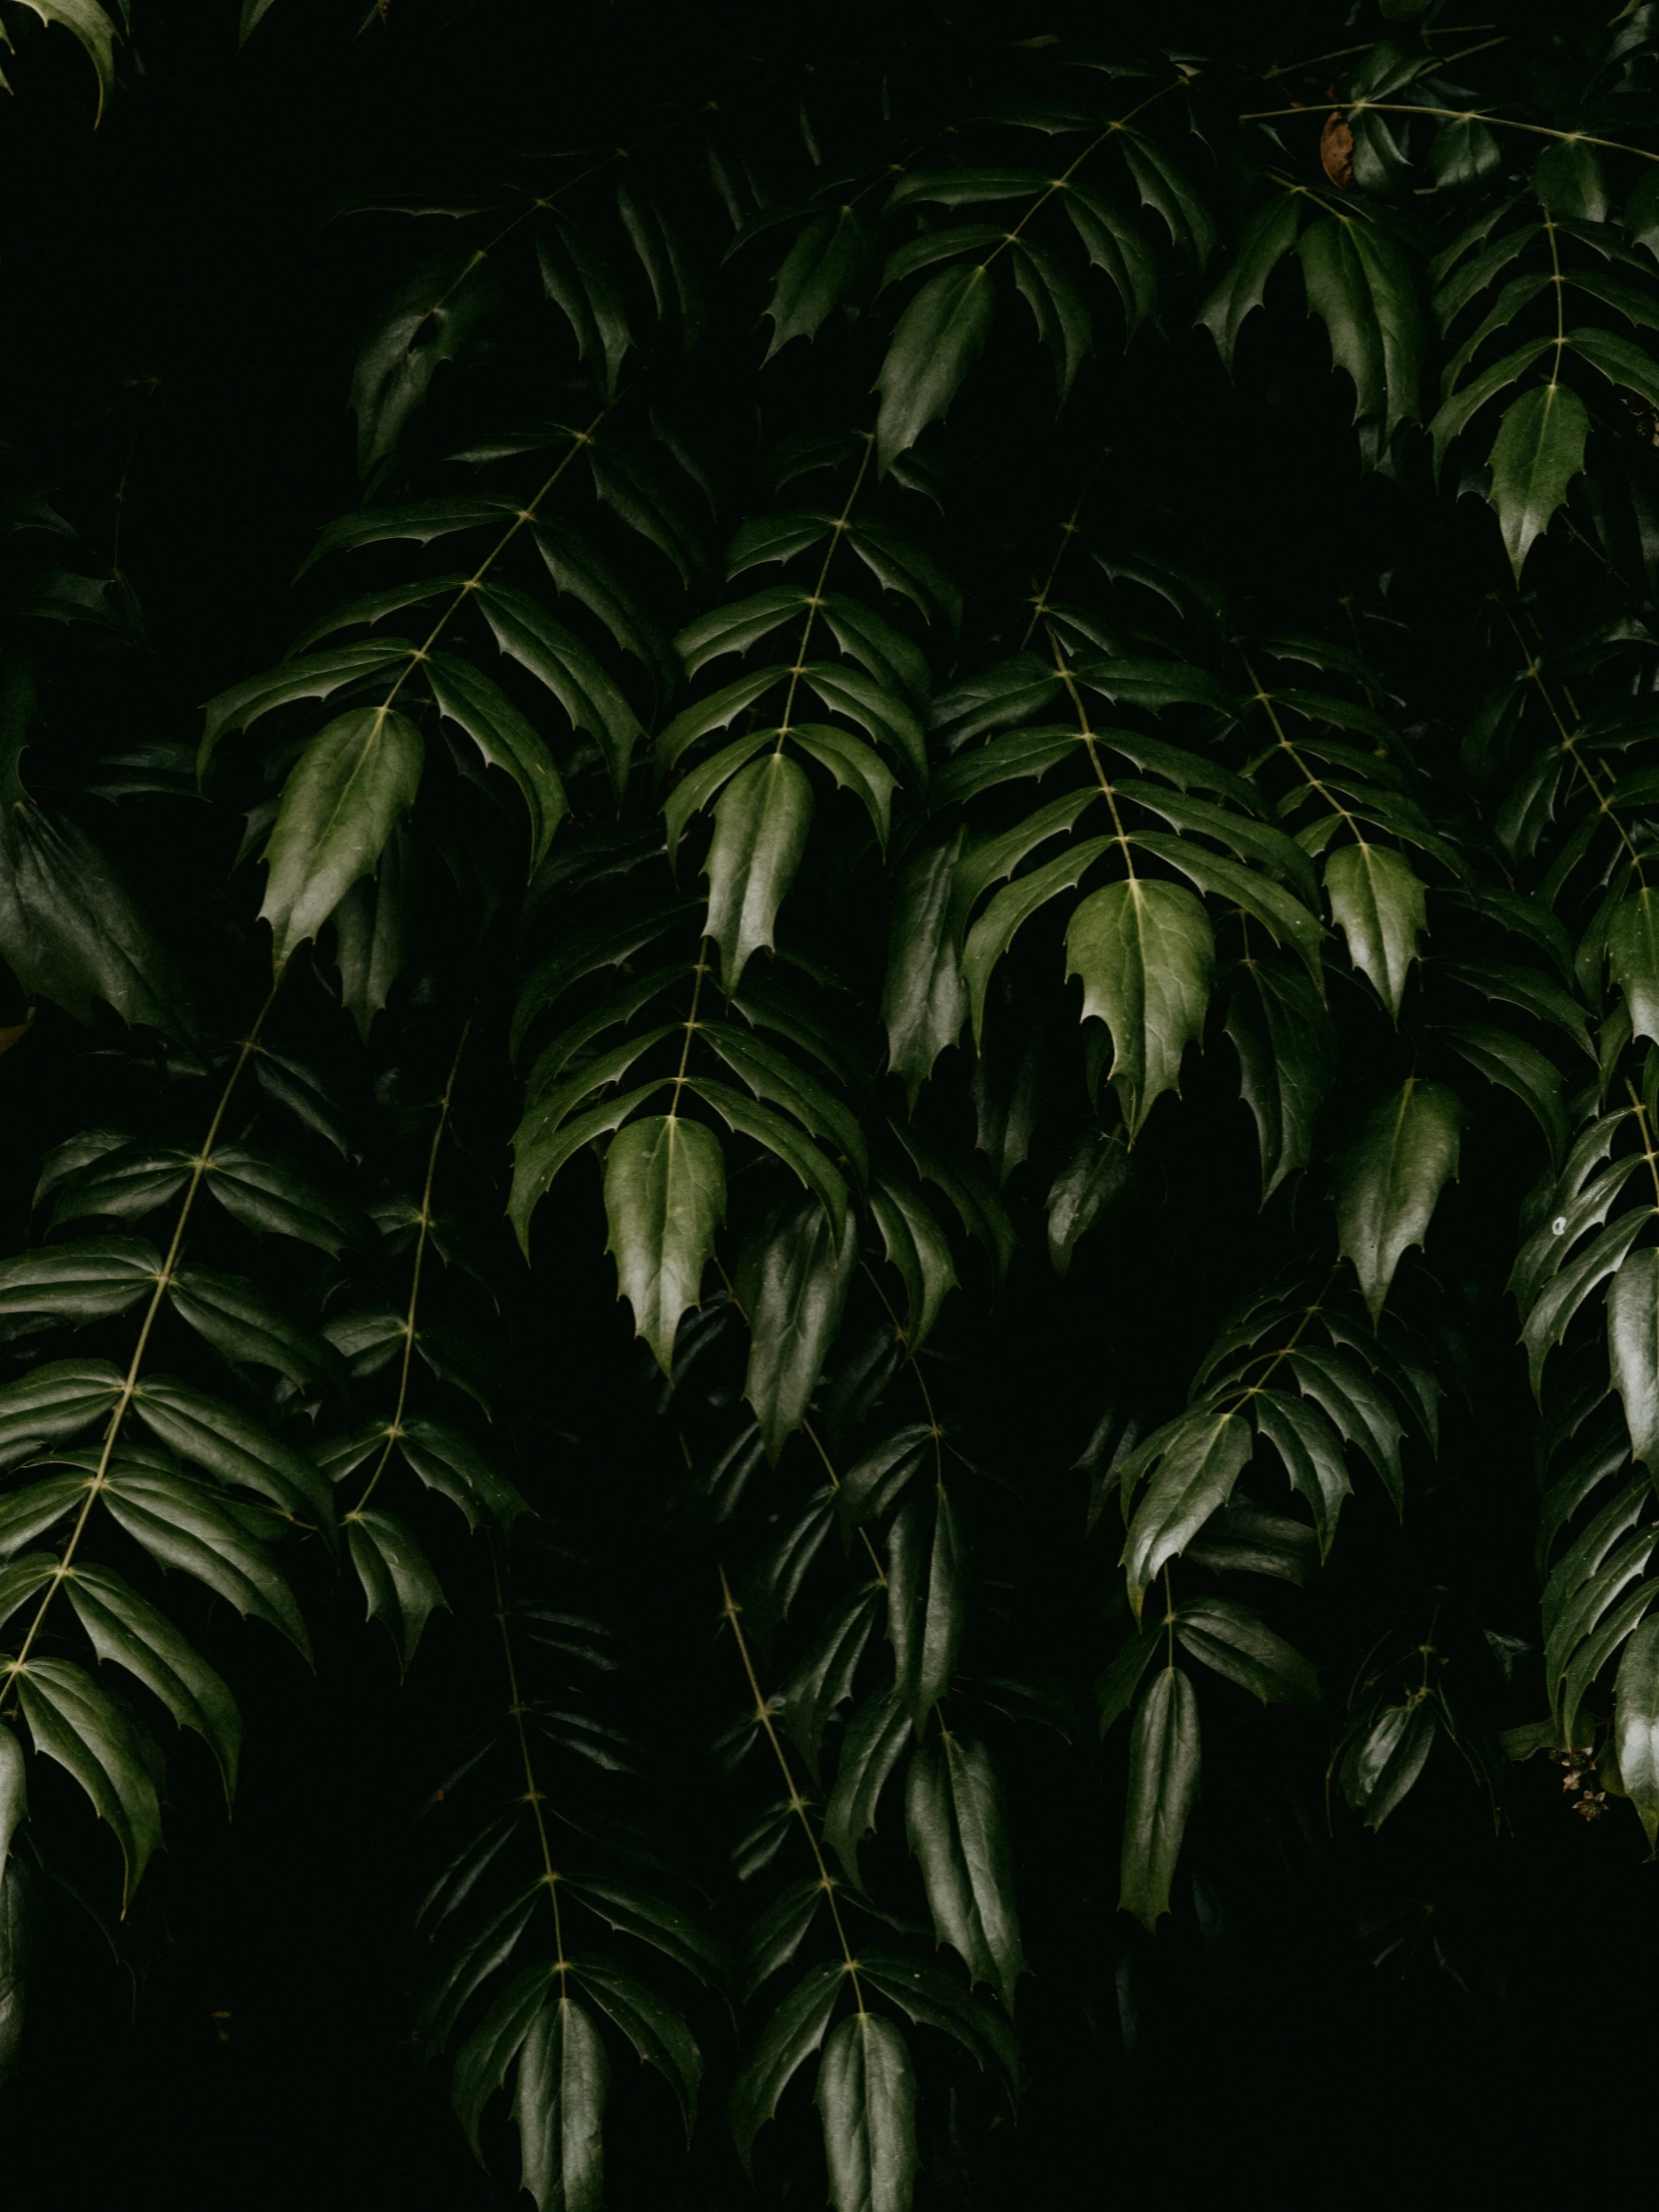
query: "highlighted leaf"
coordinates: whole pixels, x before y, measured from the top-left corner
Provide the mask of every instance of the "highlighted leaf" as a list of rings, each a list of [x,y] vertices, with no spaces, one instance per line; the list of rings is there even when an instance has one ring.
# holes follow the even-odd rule
[[[1133,1914],[1150,1932],[1170,1909],[1170,1891],[1188,1819],[1198,1796],[1201,1746],[1197,1701],[1188,1675],[1168,1664],[1156,1676],[1137,1713],[1130,1746],[1129,1791],[1122,1850],[1119,1908]]]
[[[1326,859],[1325,882],[1334,920],[1345,932],[1352,961],[1370,979],[1397,1022],[1409,966],[1418,957],[1418,939],[1426,926],[1424,887],[1398,851],[1361,841],[1336,848]]]
[[[1411,1078],[1371,1112],[1339,1159],[1337,1192],[1339,1252],[1353,1262],[1374,1325],[1380,1316],[1399,1260],[1408,1246],[1422,1244],[1443,1185],[1457,1174],[1462,1107],[1454,1092],[1442,1084]]]
[[[707,1127],[673,1114],[632,1122],[615,1137],[607,1154],[604,1191],[610,1250],[617,1262],[620,1292],[633,1306],[637,1334],[646,1338],[665,1375],[671,1375],[674,1344],[682,1314],[700,1300],[703,1274],[726,1209],[725,1165],[719,1141]]]
[[[711,886],[705,932],[718,942],[722,956],[722,980],[729,996],[737,989],[748,960],[757,949],[773,947],[777,912],[793,881],[805,849],[813,807],[811,783],[802,769],[786,755],[776,751],[764,760],[751,763],[727,787],[715,809],[715,829],[706,865]]]
[[[1175,885],[1132,877],[1091,894],[1074,910],[1067,934],[1067,975],[1080,974],[1084,985],[1083,1018],[1103,1016],[1111,1032],[1114,1054],[1110,1075],[1120,1094],[1131,1139],[1138,1134],[1160,1094],[1178,1088],[1182,1056],[1188,1044],[1201,1039],[1214,965],[1214,937],[1204,907],[1193,893]]]
[[[1568,385],[1554,381],[1526,392],[1505,411],[1490,455],[1492,503],[1497,509],[1506,550],[1517,581],[1531,546],[1564,503],[1569,484],[1582,469],[1590,419],[1582,401]]]
[[[993,284],[985,267],[970,265],[944,272],[922,286],[901,315],[875,383],[881,397],[876,433],[879,470],[884,473],[895,458],[913,444],[927,426],[945,414],[988,339],[993,316]]]
[[[425,751],[419,731],[407,718],[382,707],[349,712],[335,719],[312,739],[287,779],[265,858],[271,870],[261,917],[273,924],[275,964],[281,969],[298,945],[315,936],[353,882],[374,871],[397,817],[415,801]]]
[[[914,2123],[916,2091],[914,2072],[903,2034],[890,2019],[862,2010],[840,2021],[825,2047],[815,2095],[822,2115],[832,2212],[909,2212],[917,2162]]]

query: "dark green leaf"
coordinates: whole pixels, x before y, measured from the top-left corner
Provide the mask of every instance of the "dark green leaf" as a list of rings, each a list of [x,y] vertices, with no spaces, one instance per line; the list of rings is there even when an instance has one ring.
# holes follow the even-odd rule
[[[840,1326],[856,1265],[856,1225],[848,1215],[844,1236],[837,1242],[830,1222],[817,1198],[807,1197],[791,1206],[767,1237],[755,1274],[754,1300],[749,1313],[753,1338],[743,1393],[755,1410],[769,1456],[775,1463],[786,1438],[803,1423],[826,1357]]]
[[[779,2005],[740,2067],[731,2092],[730,2120],[739,2155],[746,2172],[750,2172],[754,2141],[762,2126],[774,2117],[783,2092],[801,2065],[821,2044],[845,1980],[845,1965],[838,1959],[815,1966]]]
[[[1132,1168],[1122,1131],[1096,1123],[1085,1130],[1072,1149],[1047,1195],[1047,1240],[1049,1256],[1057,1274],[1065,1275],[1077,1242],[1125,1196],[1132,1183]]]
[[[610,1250],[617,1262],[620,1291],[633,1308],[637,1334],[645,1337],[665,1374],[671,1374],[674,1344],[682,1314],[700,1301],[703,1274],[726,1210],[726,1176],[719,1142],[708,1129],[672,1113],[631,1123],[614,1138],[606,1158],[605,1195]]]
[[[400,1517],[378,1506],[363,1506],[344,1516],[348,1547],[366,1599],[367,1618],[383,1621],[397,1648],[400,1672],[406,1672],[432,1610],[448,1606],[437,1576],[412,1530]]]
[[[1214,937],[1202,906],[1192,893],[1173,885],[1133,877],[1091,894],[1074,911],[1067,933],[1067,975],[1080,974],[1084,984],[1083,1017],[1101,1016],[1109,1026],[1115,1051],[1110,1074],[1122,1098],[1131,1139],[1138,1134],[1158,1096],[1179,1086],[1181,1059],[1188,1044],[1201,1038],[1214,964]]]
[[[1122,1851],[1119,1910],[1131,1912],[1150,1932],[1170,1909],[1170,1890],[1188,1820],[1199,1793],[1200,1733],[1196,1696],[1185,1672],[1167,1664],[1154,1679],[1137,1712],[1130,1748],[1129,1792]]]
[[[302,1391],[315,1388],[344,1397],[346,1386],[345,1368],[331,1345],[291,1320],[251,1281],[196,1268],[183,1268],[169,1280],[169,1295],[177,1312],[231,1362],[263,1364],[289,1378]]]
[[[111,1570],[78,1564],[64,1578],[70,1602],[100,1661],[121,1666],[143,1683],[167,1708],[178,1725],[191,1728],[207,1742],[220,1766],[228,1798],[234,1796],[242,1738],[242,1723],[227,1685],[167,1618]]]
[[[701,2052],[682,2013],[639,1978],[603,1955],[589,1952],[570,1959],[569,1976],[597,2002],[633,2043],[643,2063],[654,2065],[668,2081],[680,2105],[689,2136],[695,2120],[702,2069]]]
[[[123,1387],[119,1372],[106,1361],[61,1361],[46,1364],[0,1388],[0,1466],[11,1465],[50,1444],[68,1439],[111,1411]]]
[[[1223,1597],[1183,1600],[1174,1616],[1176,1637],[1194,1657],[1266,1702],[1311,1706],[1319,1703],[1318,1677],[1310,1663],[1288,1643],[1271,1631],[1253,1610]]]
[[[1510,563],[1517,580],[1532,545],[1564,502],[1569,485],[1582,469],[1590,419],[1581,399],[1569,386],[1553,381],[1524,393],[1504,412],[1490,456],[1491,490]]]
[[[383,708],[357,710],[337,717],[311,740],[283,787],[281,804],[265,855],[271,871],[261,917],[273,925],[275,963],[281,969],[298,945],[315,936],[353,882],[374,871],[396,819],[413,803],[420,779],[424,748],[418,728],[404,716]]]
[[[1462,1109],[1456,1095],[1445,1086],[1412,1078],[1370,1112],[1340,1156],[1337,1192],[1339,1251],[1354,1264],[1369,1311],[1377,1322],[1401,1255],[1409,1246],[1422,1244],[1443,1185],[1457,1174]]]
[[[1200,308],[1197,319],[1211,330],[1226,366],[1231,370],[1240,329],[1250,314],[1263,304],[1268,278],[1295,243],[1302,213],[1300,196],[1288,193],[1256,210],[1247,218],[1235,256],[1220,280]]]
[[[133,1393],[133,1406],[153,1432],[179,1455],[231,1485],[251,1488],[285,1511],[306,1514],[326,1533],[332,1530],[332,1501],[322,1477],[308,1459],[232,1406],[179,1382],[161,1377],[147,1377]]]
[[[422,671],[439,712],[470,735],[485,763],[510,777],[524,798],[531,826],[529,872],[540,864],[568,808],[563,784],[544,741],[499,687],[461,659],[434,652],[422,661]],[[574,697],[572,685],[555,681],[563,672],[554,656],[562,633],[525,594],[503,599],[511,587],[499,586],[478,595],[500,645],[545,682],[582,728],[602,722],[595,734],[611,755],[613,731],[597,709]],[[419,775],[419,755],[415,752],[406,771],[406,795],[394,804],[411,805]],[[624,732],[630,719],[619,695],[613,695]],[[626,775],[626,746],[611,766]]]
[[[913,2069],[902,2032],[889,2019],[861,2010],[844,2018],[830,2036],[820,2065],[816,2097],[822,2116],[831,2204],[835,2212],[908,2212],[917,2164],[914,2124],[916,2089]]]
[[[967,1964],[971,1979],[991,1982],[1011,2016],[1019,1974],[1027,1970],[1020,1937],[1005,1801],[1000,1779],[986,1747],[941,1729],[935,1741],[919,1740],[912,1752],[906,1786],[906,1825],[910,1848],[921,1869],[936,1936],[956,1948]]]
[[[819,215],[801,234],[776,276],[773,293],[765,312],[775,325],[766,356],[768,360],[796,336],[814,337],[836,307],[849,304],[873,278],[879,255],[879,238],[868,218],[851,205]]]
[[[1287,961],[1273,956],[1243,961],[1229,997],[1226,1028],[1240,1059],[1243,1095],[1257,1123],[1261,1155],[1264,1205],[1287,1176],[1304,1168],[1312,1161],[1320,1116],[1335,1084],[1337,1071],[1336,1037],[1331,1018],[1312,981]]]
[[[97,1237],[37,1249],[0,1262],[0,1315],[52,1314],[76,1324],[102,1319],[124,1312],[155,1286],[162,1264],[156,1249],[139,1238]]]
[[[37,1657],[7,1670],[37,1751],[62,1765],[85,1791],[100,1819],[109,1825],[121,1850],[125,1871],[124,1897],[130,1899],[162,1837],[157,1795],[132,1724],[84,1670],[68,1661]]]
[[[1251,1457],[1252,1441],[1249,1425],[1236,1413],[1196,1409],[1180,1419],[1156,1460],[1156,1471],[1129,1527],[1123,1556],[1131,1604],[1138,1619],[1146,1591],[1166,1561],[1180,1553],[1216,1511],[1226,1505],[1239,1475]]]
[[[878,465],[883,474],[929,424],[946,413],[962,382],[988,340],[993,314],[993,285],[983,266],[963,266],[935,276],[914,295],[899,319],[875,383],[882,397],[876,430]]]
[[[875,1692],[847,1723],[840,1747],[835,1782],[824,1813],[824,1835],[854,1887],[861,1886],[857,1854],[863,1839],[873,1831],[880,1794],[912,1738],[912,1725],[904,1706],[891,1689]]]
[[[603,2120],[610,2070],[601,2038],[589,2015],[564,1995],[549,2000],[530,2018],[519,2052],[512,2110],[520,2141],[521,2189],[531,2194],[539,2212],[599,2212],[603,2199]]]
[[[965,1623],[968,1564],[965,1533],[950,1494],[942,1485],[935,1485],[932,1497],[915,1495],[902,1507],[889,1532],[887,1548],[887,1626],[895,1663],[895,1692],[905,1704],[919,1730],[929,1711],[949,1690]]]
[[[1616,1679],[1614,1722],[1614,1747],[1621,1784],[1640,1818],[1651,1850],[1659,1836],[1659,1619],[1649,1619],[1636,1629],[1625,1648]]]
[[[1344,930],[1353,964],[1368,976],[1397,1022],[1409,966],[1418,957],[1418,938],[1426,927],[1424,887],[1397,851],[1360,841],[1334,849],[1326,859],[1325,882],[1334,922]]]
[[[721,947],[723,981],[729,995],[736,990],[748,960],[757,949],[772,948],[777,911],[789,889],[803,855],[812,815],[812,790],[805,773],[780,750],[745,769],[727,788],[716,808],[715,829],[706,865],[711,887],[705,930]]]

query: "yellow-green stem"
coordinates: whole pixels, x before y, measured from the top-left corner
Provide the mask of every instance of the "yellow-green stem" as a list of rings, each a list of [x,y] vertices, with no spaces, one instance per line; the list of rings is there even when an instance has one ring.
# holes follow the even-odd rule
[[[734,1598],[723,1564],[719,1570],[723,1599],[723,1613],[733,1632],[753,1698],[758,1720],[770,1743],[783,1776],[791,1809],[797,1814],[808,1841],[828,1903],[859,2013],[866,2011],[855,1958],[838,1907],[835,1880],[830,1872],[817,1832],[809,1816],[806,1802],[799,1790],[769,1706],[760,1685],[740,1619],[741,1607]]]
[[[104,1486],[115,1447],[138,1385],[153,1329],[179,1260],[193,1209],[239,1079],[258,1046],[259,1037],[280,987],[285,969],[278,969],[269,994],[231,1069],[198,1156],[194,1159],[170,1245],[147,1306],[123,1383],[108,1420],[97,1466],[76,1519],[60,1554],[54,1576],[42,1594],[16,1656],[0,1664],[7,1686],[0,1703],[14,1694],[17,1677],[24,1671],[56,1594],[70,1571],[95,1503]]]
[[[464,1025],[439,1104],[438,1118],[431,1142],[420,1205],[410,1287],[403,1332],[404,1340],[395,1407],[380,1452],[368,1480],[351,1511],[344,1518],[355,1519],[365,1507],[384,1470],[399,1435],[409,1387],[424,1256],[432,1223],[432,1198],[439,1152],[450,1113],[455,1084],[472,1024],[471,1016]]]

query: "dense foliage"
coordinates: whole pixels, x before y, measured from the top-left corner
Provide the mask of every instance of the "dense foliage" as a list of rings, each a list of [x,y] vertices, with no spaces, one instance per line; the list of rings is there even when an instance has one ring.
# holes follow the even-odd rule
[[[919,7],[836,27],[596,21],[528,8],[330,10],[265,0],[118,21],[92,0],[7,4],[13,176],[56,180],[12,281],[0,655],[0,1087],[9,1115],[0,1288],[0,2068],[49,2069],[24,2030],[92,1915],[142,1993],[187,1907],[212,1793],[234,1797],[248,1706],[296,1775],[319,1702],[397,1803],[376,1833],[375,1892],[402,1916],[407,2006],[376,2021],[426,2109],[446,2090],[488,2201],[658,2203],[976,2204],[1120,2166],[1105,2119],[1160,2107],[1207,2007],[1262,2009],[1276,1969],[1442,1988],[1486,2018],[1528,1974],[1503,1898],[1596,1875],[1632,1944],[1659,1818],[1659,886],[1646,883],[1659,810],[1659,9],[1458,26],[1441,3],[950,20]],[[137,303],[122,258],[163,218],[200,266]]]

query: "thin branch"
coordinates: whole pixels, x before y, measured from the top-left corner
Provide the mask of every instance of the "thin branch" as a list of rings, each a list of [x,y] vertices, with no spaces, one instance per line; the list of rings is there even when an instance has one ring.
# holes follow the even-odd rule
[[[286,971],[279,967],[270,992],[231,1069],[200,1151],[194,1159],[173,1236],[151,1295],[123,1383],[108,1421],[97,1466],[78,1515],[61,1552],[52,1579],[43,1592],[16,1657],[0,1662],[7,1683],[0,1704],[15,1694],[16,1683],[41,1632],[53,1600],[70,1571],[94,1505],[102,1491],[124,1420],[136,1393],[155,1322],[180,1260],[192,1212],[238,1082],[254,1053]]]
[[[347,1521],[359,1518],[387,1464],[395,1442],[402,1432],[402,1418],[406,1405],[416,1334],[416,1320],[424,1257],[432,1223],[432,1200],[438,1156],[449,1117],[457,1077],[472,1025],[471,1015],[464,1024],[439,1104],[438,1118],[431,1142],[418,1217],[418,1229],[403,1333],[404,1341],[396,1401],[379,1456],[355,1506],[344,1517]]]
[[[840,1914],[836,1897],[837,1883],[830,1871],[818,1835],[798,1787],[769,1705],[762,1691],[740,1618],[742,1608],[734,1598],[723,1564],[719,1570],[723,1599],[723,1614],[733,1631],[753,1698],[758,1720],[772,1747],[783,1776],[791,1809],[797,1814],[812,1853],[826,1896],[859,2014],[866,2011],[858,1974],[857,1962]]]

